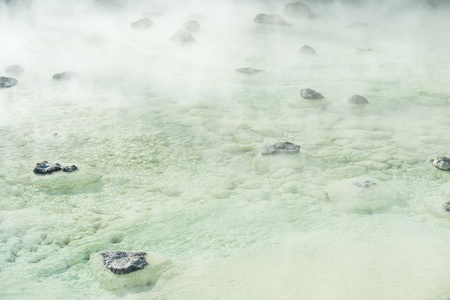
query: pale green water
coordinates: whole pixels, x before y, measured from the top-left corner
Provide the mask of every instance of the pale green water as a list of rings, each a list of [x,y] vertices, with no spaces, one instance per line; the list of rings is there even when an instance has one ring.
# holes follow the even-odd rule
[[[16,87],[0,90],[0,161],[0,299],[448,299],[450,295],[450,215],[439,206],[450,199],[450,174],[432,168],[428,161],[438,155],[450,155],[450,92],[448,86],[449,71],[448,12],[411,9],[397,14],[383,14],[388,11],[317,7],[324,17],[282,28],[259,25],[250,21],[264,6],[239,8],[229,3],[216,10],[208,9],[195,45],[183,46],[166,41],[193,11],[163,10],[162,16],[152,18],[155,24],[149,31],[133,32],[127,27],[144,11],[133,8],[110,12],[75,10],[64,11],[48,0],[54,17],[48,17],[43,7],[18,16],[2,7],[2,31],[10,42],[1,51],[0,68],[19,62],[26,70]],[[102,271],[89,261],[90,255],[104,250],[136,250],[156,253],[171,261],[148,286],[115,289],[99,280]],[[79,165],[79,173],[38,176],[31,172],[36,162],[46,160]],[[300,155],[273,157],[260,156],[262,149],[278,141],[289,141],[302,146]],[[52,83],[51,74],[76,69],[83,77],[78,83]],[[371,104],[361,109],[349,106],[345,100],[354,93],[366,96]],[[299,93],[302,88],[314,88],[327,98],[316,102],[301,99]],[[378,183],[373,189],[359,190],[351,183],[360,179],[370,179]],[[236,67],[263,68],[266,72],[252,76],[235,73]],[[345,26],[356,18],[368,21],[368,29],[349,29]],[[299,55],[296,50],[307,43],[319,52],[314,56]],[[356,52],[356,47],[374,49],[370,52]]]

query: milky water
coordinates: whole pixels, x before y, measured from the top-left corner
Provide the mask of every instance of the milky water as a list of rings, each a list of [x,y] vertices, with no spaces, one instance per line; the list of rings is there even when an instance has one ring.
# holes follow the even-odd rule
[[[449,12],[445,8],[433,9],[419,5],[368,5],[312,4],[317,16],[314,20],[287,20],[292,25],[280,27],[253,23],[256,13],[280,13],[285,3],[176,3],[130,4],[60,3],[51,0],[10,7],[0,3],[2,38],[0,68],[19,63],[26,69],[17,86],[0,90],[0,160],[0,299],[448,299],[450,295],[450,216],[440,206],[450,199],[450,174],[433,168],[428,161],[438,155],[450,155],[449,24]],[[122,275],[106,275],[96,254],[104,250],[147,251],[171,261],[154,271]],[[185,46],[168,39],[194,13],[198,13],[202,32],[194,34],[197,43]],[[43,160],[78,165],[79,172],[39,176],[31,172],[35,164]],[[261,156],[265,147],[286,140],[301,146],[300,154],[283,156]],[[129,26],[149,10],[154,25],[149,30],[133,31]],[[74,82],[53,82],[52,74],[74,70],[82,76]],[[323,100],[302,100],[299,90],[311,87],[326,96]],[[353,93],[365,96],[371,104],[354,108],[346,101]],[[237,67],[260,68],[266,72],[250,75],[234,72]],[[303,55],[297,52],[305,43],[316,49],[316,55]],[[347,28],[352,21],[368,22],[368,28]],[[367,179],[376,184],[367,188],[354,185]]]

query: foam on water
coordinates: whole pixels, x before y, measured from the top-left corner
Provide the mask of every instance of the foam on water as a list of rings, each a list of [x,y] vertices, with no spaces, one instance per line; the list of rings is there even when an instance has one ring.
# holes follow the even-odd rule
[[[450,294],[450,216],[440,206],[450,199],[449,173],[435,169],[428,161],[438,155],[450,156],[450,94],[446,80],[450,74],[447,51],[449,44],[449,11],[412,6],[371,4],[352,6],[335,3],[311,4],[318,17],[312,20],[286,19],[292,26],[276,27],[252,22],[257,13],[281,12],[284,5],[277,2],[244,4],[157,3],[152,8],[142,3],[89,4],[81,1],[63,6],[50,0],[38,4],[30,1],[28,6],[0,4],[0,30],[9,42],[0,48],[0,70],[17,63],[26,69],[17,86],[0,90],[0,273],[0,299],[40,298],[101,299],[447,299]],[[107,250],[143,251],[160,255],[172,263],[119,279],[101,268],[97,253]],[[206,15],[192,45],[181,45],[168,40],[192,12]],[[78,165],[78,172],[38,176],[31,171],[36,163],[45,160]],[[302,146],[298,155],[261,156],[267,146],[286,141]],[[144,11],[162,12],[152,17],[153,26],[147,30],[133,31],[129,24],[141,18]],[[77,81],[53,82],[52,74],[74,70],[82,76]],[[370,103],[362,108],[349,105],[346,100],[355,93],[366,97]],[[300,90],[310,87],[326,97],[320,100],[301,99]],[[234,71],[244,66],[265,70],[256,74],[242,74]],[[303,55],[297,52],[305,43],[316,49],[316,55]],[[368,21],[368,28],[347,28],[350,21]],[[368,180],[376,184],[366,188],[353,184]],[[373,51],[359,51],[355,48],[369,48]]]

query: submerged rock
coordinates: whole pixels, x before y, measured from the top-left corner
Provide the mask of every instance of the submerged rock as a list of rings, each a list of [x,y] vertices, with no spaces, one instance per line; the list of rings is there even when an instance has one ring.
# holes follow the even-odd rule
[[[265,71],[261,69],[251,68],[239,68],[235,70],[237,71],[235,72],[246,74],[254,74],[263,72]]]
[[[362,188],[366,188],[370,187],[374,185],[376,185],[376,183],[372,181],[368,180],[364,180],[366,181],[359,181],[353,182],[353,185],[355,185]]]
[[[196,33],[200,32],[201,28],[199,22],[195,20],[190,20],[186,22],[180,27],[180,30],[184,30],[189,32],[192,33]]]
[[[314,15],[310,7],[306,4],[302,2],[297,2],[293,3],[289,3],[285,5],[283,12],[283,14],[290,16],[297,17],[305,17],[310,18],[314,17]]]
[[[432,165],[438,169],[445,171],[450,171],[450,158],[443,156],[437,156],[434,160],[430,160],[430,163],[432,163]]]
[[[322,94],[319,93],[312,89],[308,89],[310,88],[306,89],[302,89],[300,93],[302,98],[307,99],[322,99],[324,98]]]
[[[260,13],[262,14],[258,14],[254,19],[254,22],[258,23],[274,25],[285,25],[287,24],[283,17],[281,15],[277,14],[266,14]]]
[[[145,17],[147,18],[142,18],[137,21],[131,23],[130,25],[132,29],[145,29],[149,28],[153,26],[153,23],[149,18]]]
[[[71,172],[78,170],[78,169],[75,165],[69,166],[62,166],[58,163],[51,163],[47,161],[42,161],[44,162],[37,163],[34,169],[33,170],[34,173],[39,174],[50,174],[56,171]]]
[[[368,104],[369,102],[365,97],[355,94],[354,94],[346,101],[351,104]]]
[[[300,146],[294,144],[289,142],[280,142],[266,148],[261,154],[263,155],[282,154],[294,154],[299,152],[300,150]]]
[[[9,77],[0,77],[0,88],[9,88],[15,85],[17,85],[18,81],[16,79]]]
[[[9,74],[15,76],[19,76],[23,74],[24,72],[24,71],[23,67],[17,64],[9,66],[4,70],[4,71]]]
[[[450,212],[450,201],[448,201],[442,204],[442,206],[443,210],[449,212]]]
[[[62,81],[67,81],[75,79],[77,79],[81,76],[76,72],[72,71],[68,71],[66,72],[58,73],[54,74],[52,78],[55,80]]]
[[[308,45],[304,45],[304,46],[300,48],[298,52],[304,54],[315,54],[316,52],[313,48]]]
[[[145,258],[146,252],[115,251],[104,251],[99,254],[103,257],[103,262],[105,267],[115,274],[121,275],[130,273],[144,268],[148,263]]]
[[[195,38],[194,38],[190,32],[186,30],[180,29],[168,40],[173,41],[184,43],[189,43],[196,42]]]

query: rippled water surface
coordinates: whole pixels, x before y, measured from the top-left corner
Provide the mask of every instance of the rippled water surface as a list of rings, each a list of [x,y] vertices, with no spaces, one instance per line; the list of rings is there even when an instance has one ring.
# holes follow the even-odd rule
[[[0,90],[0,291],[1,299],[423,299],[448,299],[450,295],[450,214],[440,207],[450,199],[450,173],[434,169],[428,161],[438,155],[450,156],[449,21],[449,10],[419,6],[357,6],[313,3],[314,20],[286,19],[291,26],[275,26],[253,23],[254,16],[261,12],[281,13],[284,3],[222,3],[213,5],[159,4],[90,4],[82,2],[62,5],[50,0],[40,6],[31,2],[26,5],[0,4],[0,30],[3,34],[0,52],[0,69],[18,63],[26,69],[17,86]],[[156,271],[110,276],[99,263],[98,252],[106,250],[148,251],[171,261]],[[204,14],[194,44],[184,45],[168,40],[192,13]],[[79,166],[79,172],[38,176],[32,172],[35,163],[46,160]],[[268,146],[285,140],[301,146],[299,154],[262,157],[261,152]],[[154,24],[147,30],[133,31],[128,24],[140,18],[145,10],[159,12],[150,16]],[[67,82],[53,81],[52,74],[65,71],[78,71],[81,79]],[[324,95],[322,100],[302,100],[299,90],[311,87]],[[346,100],[353,94],[361,94],[371,102],[364,106],[351,106]],[[265,70],[252,76],[235,72],[241,66]],[[311,56],[297,52],[306,43],[318,52]],[[351,21],[366,21],[369,27],[349,28]],[[354,184],[368,180],[374,184],[364,188]]]

